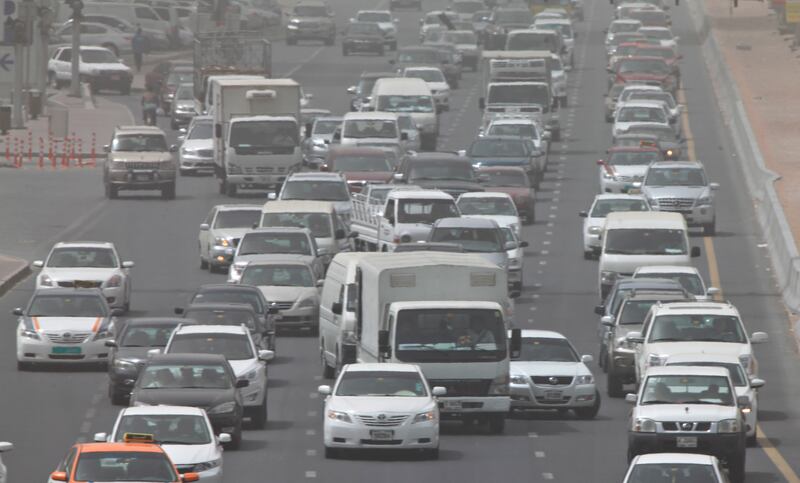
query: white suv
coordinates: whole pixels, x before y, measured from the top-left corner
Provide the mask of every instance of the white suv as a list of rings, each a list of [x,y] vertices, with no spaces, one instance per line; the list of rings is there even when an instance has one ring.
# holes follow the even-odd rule
[[[112,89],[117,91],[122,95],[130,95],[133,74],[130,68],[121,62],[115,54],[107,48],[96,46],[80,46],[79,73],[81,82],[88,83],[92,92],[97,92],[102,89]],[[48,62],[48,80],[54,87],[59,88],[68,84],[72,77],[71,68],[72,50],[70,46],[56,48]]]
[[[166,354],[176,353],[217,354],[225,356],[232,368],[237,379],[249,380],[249,385],[240,390],[245,410],[244,415],[250,418],[255,428],[262,429],[266,426],[267,416],[267,373],[266,362],[274,358],[274,351],[257,349],[251,337],[249,329],[245,326],[205,325],[187,325],[176,328],[163,351]]]
[[[626,339],[635,346],[635,360],[636,380],[640,382],[650,367],[665,365],[670,356],[677,354],[715,354],[736,356],[751,377],[757,375],[758,365],[752,349],[752,344],[766,342],[769,336],[764,332],[754,332],[749,338],[736,308],[728,303],[702,302],[673,303],[653,305],[644,321],[642,332],[629,332]]]

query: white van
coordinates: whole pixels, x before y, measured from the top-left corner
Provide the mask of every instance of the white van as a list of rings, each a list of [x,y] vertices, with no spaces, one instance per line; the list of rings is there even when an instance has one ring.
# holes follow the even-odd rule
[[[688,227],[681,213],[654,212],[614,212],[607,215],[601,236],[602,249],[599,264],[599,293],[602,301],[617,279],[631,276],[639,266],[674,265],[687,266],[691,264],[691,258],[700,257],[700,248],[689,246]]]
[[[374,147],[394,153],[397,159],[405,153],[405,142],[408,136],[400,128],[397,114],[392,112],[347,112],[344,117],[340,129],[334,133],[333,140],[344,146]]]
[[[95,2],[85,2],[83,10],[84,15],[108,15],[120,18],[136,26],[138,23],[143,29],[161,32],[169,35],[170,27],[170,22],[161,18],[155,10],[148,5],[137,3],[117,3]],[[58,9],[58,20],[63,22],[69,19],[72,14],[72,9],[64,7]]]
[[[435,151],[439,133],[439,122],[435,104],[430,88],[424,80],[417,78],[379,78],[373,87],[370,103],[371,110],[376,111],[392,112],[410,114],[420,130],[421,150]]]

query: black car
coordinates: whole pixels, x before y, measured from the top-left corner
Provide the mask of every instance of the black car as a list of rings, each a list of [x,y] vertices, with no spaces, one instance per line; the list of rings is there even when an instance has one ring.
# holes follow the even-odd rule
[[[364,22],[356,21],[350,23],[347,27],[342,44],[342,52],[343,56],[347,56],[352,53],[370,52],[382,56],[384,53],[384,35],[378,24],[373,22]]]
[[[260,346],[260,339],[264,329],[260,322],[260,319],[249,303],[196,303],[189,306],[182,311],[184,318],[190,319],[201,325],[224,325],[239,326],[243,324],[248,327],[253,337],[255,343]],[[259,338],[258,342],[255,337]]]
[[[496,8],[492,13],[487,26],[484,32],[484,50],[504,50],[505,48],[507,34],[510,30],[519,29],[528,29],[534,22],[533,14],[529,8],[518,6]]]
[[[205,410],[216,433],[227,433],[231,435],[230,449],[237,449],[241,443],[244,408],[239,388],[247,387],[249,383],[248,379],[237,380],[230,365],[224,356],[216,354],[164,354],[152,356],[144,367],[131,393],[130,405],[168,405],[197,407]]]
[[[164,318],[134,318],[126,320],[118,329],[115,339],[106,341],[106,346],[110,348],[108,370],[109,379],[108,388],[108,396],[113,405],[121,405],[125,403],[138,377],[147,360],[149,349],[165,347],[170,336],[176,327],[180,324],[191,323],[186,318]]]
[[[367,104],[371,95],[373,87],[376,81],[381,78],[387,78],[396,77],[398,74],[391,72],[364,72],[361,75],[357,84],[353,86],[348,87],[347,92],[353,96],[351,100],[350,106],[350,111],[361,111],[362,105]]]
[[[476,138],[464,153],[471,161],[475,167],[486,167],[507,166],[520,167],[526,171],[530,179],[536,188],[544,175],[545,162],[541,157],[546,154],[539,151],[533,141],[529,138],[501,135],[493,135]]]
[[[404,158],[398,167],[394,179],[395,183],[405,183],[419,186],[424,189],[437,189],[445,192],[456,198],[463,193],[485,191],[475,173],[470,159],[453,153],[433,153],[427,152]]]
[[[257,324],[260,328],[260,336],[254,338],[257,347],[274,351],[276,346],[276,333],[274,315],[278,313],[277,306],[273,307],[258,287],[244,284],[204,284],[189,299],[189,305],[198,304],[249,304],[259,319]],[[183,314],[185,309],[181,308],[175,308],[176,314]]]
[[[449,85],[454,89],[458,87],[458,84],[461,74],[459,65],[455,64],[450,52],[441,46],[431,45],[425,45],[421,46],[414,46],[399,48],[394,59],[389,60],[389,63],[393,65],[401,72],[405,67],[426,66],[433,66],[441,68]]]

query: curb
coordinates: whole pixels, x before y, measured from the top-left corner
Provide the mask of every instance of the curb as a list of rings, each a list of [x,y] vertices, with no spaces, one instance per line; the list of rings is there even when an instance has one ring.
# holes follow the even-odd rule
[[[24,260],[13,257],[8,257],[15,260],[18,266],[7,276],[3,279],[0,279],[0,297],[4,294],[18,282],[25,278],[31,271],[28,262]]]

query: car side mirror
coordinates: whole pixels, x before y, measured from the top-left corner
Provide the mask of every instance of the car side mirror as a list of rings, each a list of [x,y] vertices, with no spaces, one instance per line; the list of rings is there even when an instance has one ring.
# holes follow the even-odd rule
[[[579,213],[579,217],[583,218],[587,218],[588,216],[588,212],[586,211],[580,211]]]
[[[318,280],[317,280],[315,285],[316,285],[317,288],[322,288],[324,285],[325,280],[324,279],[320,279]]]
[[[512,250],[517,248],[517,244],[516,243],[512,241],[507,241],[509,242],[505,242],[504,247],[505,250]]]
[[[605,312],[605,307],[603,304],[599,304],[594,307],[594,312],[596,315],[600,315],[602,316]]]
[[[348,234],[348,238],[351,238],[356,239],[359,237],[359,233],[355,231],[353,231]]]
[[[178,151],[178,146],[177,144],[173,144],[169,146],[169,152],[174,153]]]
[[[13,316],[14,315],[21,316],[23,315],[23,309],[21,308],[14,308],[12,311]]]
[[[720,293],[719,289],[715,287],[708,287],[706,291],[706,295],[710,297],[712,297]]]
[[[209,224],[205,223],[202,223],[200,226],[200,231],[208,231],[210,228]]]
[[[160,348],[152,348],[154,349],[149,349],[147,352],[147,356],[150,357],[156,356],[162,354],[162,349]]]
[[[397,182],[402,182],[404,179],[404,177],[402,173],[394,173],[393,176],[393,180]]]
[[[175,307],[174,309],[174,313],[177,315],[183,315],[185,311],[184,308],[180,307]]]
[[[346,234],[345,230],[340,228],[335,231],[335,239],[339,240],[343,239],[347,237],[347,232]]]
[[[104,144],[103,149],[105,153],[109,153],[110,151],[110,145],[105,145]],[[55,473],[59,473],[61,472],[57,472]]]
[[[691,248],[691,252],[690,254],[692,258],[696,258],[700,256],[701,255],[701,251],[700,247],[696,247],[696,246]]]
[[[227,433],[220,433],[217,437],[217,441],[222,444],[230,443],[232,440],[231,434]]]
[[[583,362],[585,364],[591,363],[594,361],[593,356],[588,354],[585,354],[581,356],[581,362]]]
[[[625,401],[630,404],[635,405],[637,401],[637,395],[633,393],[627,393],[625,397]]]
[[[521,329],[512,329],[511,332],[510,348],[509,349],[511,359],[518,359],[521,354],[522,344]]]
[[[133,268],[135,265],[136,264],[132,261],[123,261],[122,264],[122,268],[125,269]]]
[[[355,86],[351,86],[347,88],[347,93],[354,95],[357,93],[357,87]]]
[[[750,387],[756,389],[763,387],[766,383],[766,381],[762,379],[758,378],[754,378],[750,380]]]
[[[631,331],[633,332],[629,332],[626,336],[626,340],[631,343],[638,343],[640,344],[644,342],[644,338],[642,333],[637,331]]]
[[[551,139],[551,133],[549,132],[544,132],[541,136],[543,140],[548,141],[552,140]]]
[[[758,344],[767,342],[769,338],[768,334],[764,332],[755,332],[751,334],[750,340],[751,344]]]
[[[258,353],[258,358],[260,361],[267,362],[272,361],[275,357],[275,352],[271,350],[259,350]]]
[[[50,479],[54,481],[59,481],[66,482],[67,480],[67,473],[62,471],[55,471],[57,472],[52,472],[50,476]]]
[[[518,245],[520,248],[524,248],[529,247],[529,242],[525,241],[520,241]]]
[[[269,192],[267,197],[269,201],[273,201],[277,200],[278,196],[277,193],[273,192]]]
[[[334,302],[331,307],[331,312],[336,315],[341,315],[343,307],[341,302]]]
[[[434,386],[431,391],[432,395],[435,397],[441,397],[446,395],[447,391],[445,387],[439,386]]]
[[[249,386],[249,380],[245,379],[237,379],[235,387],[238,388],[244,388]]]
[[[710,183],[709,186],[710,189],[713,190],[718,190],[720,186],[719,183]]]
[[[108,441],[108,437],[107,433],[103,432],[99,432],[94,434],[93,439],[94,442],[106,442]]]
[[[604,315],[606,316],[601,317],[601,323],[603,326],[612,327],[614,326],[614,318],[608,315]]]
[[[328,396],[331,394],[332,390],[331,391],[331,386],[327,385],[320,385],[317,390],[319,394],[324,396]]]
[[[41,260],[35,260],[32,264],[33,267],[36,268],[43,268],[44,264],[45,263]]]
[[[114,348],[118,347],[118,346],[117,342],[113,339],[109,339],[104,342],[104,346],[110,348]]]
[[[463,149],[462,150],[458,150],[457,153],[459,156],[466,157],[467,155],[467,151]]]

